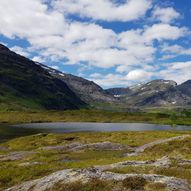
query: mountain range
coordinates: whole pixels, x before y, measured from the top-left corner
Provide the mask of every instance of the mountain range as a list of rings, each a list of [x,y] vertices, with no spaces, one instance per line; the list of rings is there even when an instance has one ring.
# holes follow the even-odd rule
[[[10,50],[4,45],[0,44],[0,110],[14,110],[49,109],[54,110],[77,109],[85,107],[96,107],[101,104],[102,105],[106,104],[122,106],[127,108],[130,107],[159,107],[163,106],[174,107],[179,106],[183,107],[191,105],[191,79],[179,85],[176,82],[168,80],[154,80],[150,82],[129,87],[121,88],[113,88],[105,90],[92,81],[70,74],[64,73],[42,64],[33,61],[15,53]]]

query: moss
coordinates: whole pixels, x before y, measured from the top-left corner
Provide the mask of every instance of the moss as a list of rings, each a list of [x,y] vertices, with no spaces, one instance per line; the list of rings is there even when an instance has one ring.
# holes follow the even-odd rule
[[[116,168],[109,171],[116,173],[125,174],[146,174],[151,173],[152,175],[153,171],[153,167],[151,166],[128,166],[120,169],[116,169]]]
[[[87,183],[77,182],[65,184],[61,183],[56,184],[50,191],[112,191],[113,187],[113,183],[109,181],[104,181],[97,179],[92,179]]]
[[[146,190],[149,191],[167,191],[166,186],[164,183],[156,182],[154,183],[148,183],[146,186]]]

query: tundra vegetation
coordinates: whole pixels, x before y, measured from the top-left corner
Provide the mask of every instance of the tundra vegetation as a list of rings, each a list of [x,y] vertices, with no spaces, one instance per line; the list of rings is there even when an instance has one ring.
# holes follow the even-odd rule
[[[191,132],[180,132],[168,131],[166,132],[131,132],[83,133],[61,134],[40,134],[14,139],[0,144],[0,189],[4,189],[21,183],[26,181],[40,178],[48,175],[54,172],[66,169],[76,169],[99,168],[106,172],[111,172],[123,174],[154,174],[183,179],[191,183]],[[55,184],[50,190],[68,190],[72,191],[77,190],[85,190],[89,191],[110,190],[114,187],[119,190],[128,189],[133,190],[137,189],[148,190],[166,190],[166,184],[159,182],[152,182],[147,180],[142,177],[128,177],[122,181],[117,181],[93,179],[88,182],[59,183]],[[148,145],[140,153],[132,154],[137,148],[147,144]],[[122,161],[131,162],[127,165],[121,165]],[[161,144],[155,141],[168,139]],[[157,161],[162,159],[163,163],[158,165]],[[120,163],[120,165],[108,166],[115,163]],[[157,143],[150,145],[148,144],[153,142]],[[174,139],[172,137],[179,137]]]
[[[140,122],[160,124],[181,125],[191,125],[191,109],[185,110],[180,110],[161,108],[152,109],[152,113],[148,107],[144,112],[127,112],[123,111],[119,112],[113,111],[108,111],[88,109],[75,110],[59,111],[28,111],[30,112],[22,111],[8,111],[0,112],[0,123],[25,123],[46,122],[102,122],[106,123],[125,122],[134,122],[138,123]]]

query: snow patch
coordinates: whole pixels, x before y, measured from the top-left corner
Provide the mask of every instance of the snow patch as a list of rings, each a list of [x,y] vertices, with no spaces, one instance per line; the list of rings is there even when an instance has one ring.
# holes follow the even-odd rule
[[[118,98],[122,96],[119,95],[114,95],[114,97]]]
[[[63,73],[59,73],[59,75],[64,77],[65,75]]]

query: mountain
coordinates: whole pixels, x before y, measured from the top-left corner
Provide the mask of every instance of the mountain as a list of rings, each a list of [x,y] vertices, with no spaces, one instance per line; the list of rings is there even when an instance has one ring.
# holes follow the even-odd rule
[[[191,80],[189,80],[179,85],[169,89],[167,91],[163,92],[160,93],[152,96],[151,97],[144,100],[143,105],[156,106],[183,106],[183,107],[187,106],[191,106]]]
[[[48,71],[51,75],[60,80],[61,80],[67,84],[70,88],[73,91],[85,102],[91,105],[91,104],[98,103],[116,103],[117,101],[113,96],[106,92],[98,85],[92,81],[76,76],[69,74],[63,73],[59,71],[44,65],[40,64],[40,65]]]
[[[118,98],[124,95],[127,95],[131,93],[131,89],[127,87],[128,88],[114,88],[106,89],[105,92],[111,95],[113,95],[113,96]]]
[[[109,109],[132,108],[160,106],[181,106],[183,107],[191,105],[191,79],[179,85],[176,82],[168,80],[154,80],[150,82],[125,88],[113,88],[104,90],[98,85],[92,81],[69,74],[64,73],[39,63],[30,60],[11,51],[5,46],[0,44],[0,110],[22,110],[51,109],[55,110],[76,109],[90,105],[99,108]]]
[[[165,100],[165,96],[162,95],[164,95],[168,92],[171,92],[171,97],[175,96],[174,95],[174,93],[173,93],[177,86],[178,89],[177,83],[173,81],[169,80],[164,80],[160,79],[162,80],[154,80],[150,82],[144,84],[140,84],[126,88],[121,88],[116,92],[121,102],[124,102],[126,105],[131,106],[157,106],[155,105],[161,106],[166,104]],[[171,101],[171,104],[174,104],[174,101]],[[107,92],[111,91],[112,90],[106,90]],[[114,92],[110,93],[112,94]]]
[[[86,105],[63,81],[56,78],[51,75],[43,68],[32,61],[11,51],[5,46],[0,44],[0,110],[36,109],[53,109],[57,110],[72,109],[76,109]]]
[[[118,97],[119,101],[125,104],[129,107],[159,107],[168,106],[166,107],[178,106],[182,107],[191,106],[191,80],[189,80],[179,85],[178,86],[176,82],[169,80],[164,80],[160,79],[162,80],[154,80],[145,84],[140,84],[126,88],[116,88],[105,90],[109,93],[115,97]]]

